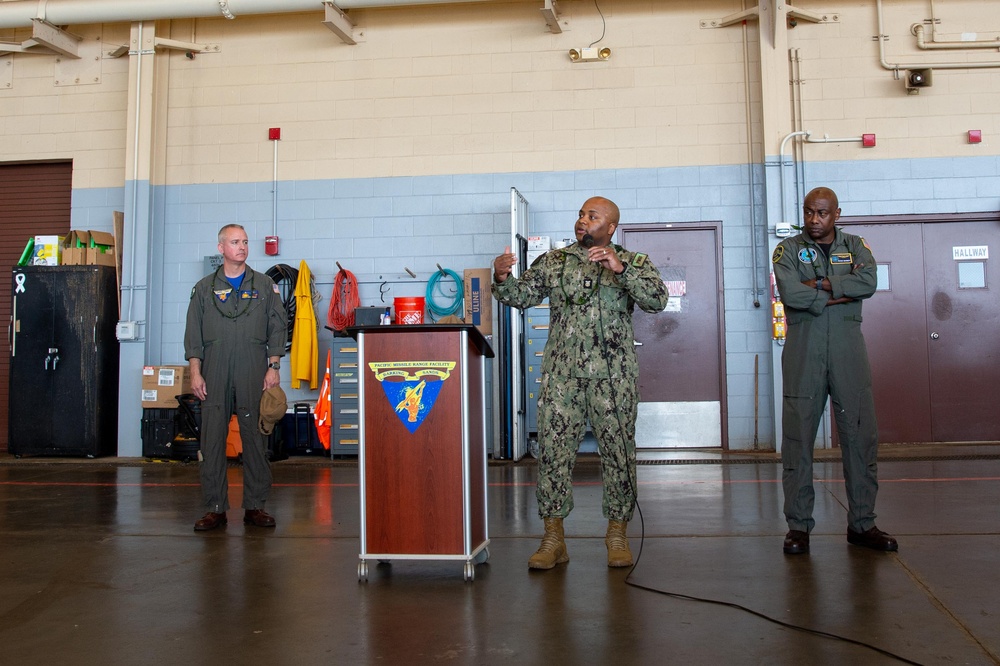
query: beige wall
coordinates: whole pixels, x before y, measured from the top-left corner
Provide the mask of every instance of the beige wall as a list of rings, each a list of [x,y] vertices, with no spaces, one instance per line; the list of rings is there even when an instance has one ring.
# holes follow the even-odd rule
[[[916,95],[907,95],[902,80],[895,80],[893,72],[883,68],[879,62],[877,42],[872,39],[878,32],[875,2],[840,4],[810,0],[794,4],[817,12],[839,10],[840,24],[810,25],[802,22],[788,33],[789,48],[797,48],[802,59],[804,129],[832,136],[850,136],[872,131],[877,135],[879,150],[859,152],[848,145],[830,146],[823,159],[887,159],[998,154],[1000,126],[995,111],[1000,103],[1000,68],[951,70],[935,69],[932,87]],[[1000,65],[1000,50],[919,50],[909,27],[932,17],[930,0],[884,1],[885,60],[889,63],[993,62]],[[960,40],[963,32],[982,41],[1000,38],[1000,3],[974,0],[937,1],[934,5],[938,40]],[[966,142],[968,129],[982,129],[985,143],[972,147]]]
[[[742,28],[702,29],[699,21],[740,11],[739,1],[602,0],[612,58],[608,63],[570,64],[565,51],[594,42],[601,34],[601,21],[590,0],[560,2],[571,30],[557,36],[548,32],[538,10],[542,0],[352,11],[365,41],[349,47],[321,25],[321,13],[176,21],[157,29],[177,39],[220,44],[221,52],[188,59],[181,53],[161,51],[157,58],[169,60],[168,108],[165,152],[167,184],[269,181],[273,155],[266,128],[281,126],[281,180],[407,175],[723,165],[747,162]],[[878,63],[874,2],[834,3],[802,0],[796,5],[815,11],[837,10],[838,23],[815,25],[801,21],[786,37],[802,58],[804,127],[819,135],[846,136],[876,132],[880,148],[864,152],[849,144],[825,145],[816,159],[879,159],[996,154],[1000,69],[937,71],[933,87],[913,97]],[[101,58],[99,84],[55,85],[55,56],[9,55],[11,87],[0,86],[0,160],[74,158],[74,188],[121,186],[124,182],[128,91],[128,58]],[[1000,60],[999,52],[918,52],[908,26],[930,16],[930,1],[888,1],[885,5],[888,61]],[[979,39],[1000,37],[1000,4],[957,0],[937,3],[940,39],[976,30]],[[104,52],[128,40],[127,24],[71,27],[74,32],[102,42]],[[760,59],[751,43],[751,59],[777,69],[787,68],[787,57],[766,45]],[[963,140],[967,129],[983,129],[983,145],[970,146]],[[0,30],[0,41],[26,40],[26,30]],[[776,155],[778,136],[768,136],[765,154]],[[789,103],[776,94],[763,109]]]
[[[118,25],[74,26],[71,32],[84,38],[89,61],[99,57],[99,63],[73,63],[55,55],[18,54],[3,56],[0,61],[8,60],[9,86],[0,85],[0,161],[74,159],[74,188],[121,186],[123,177],[128,82],[128,58],[116,59],[101,57],[101,53],[127,41],[128,25]],[[99,83],[87,78],[80,84],[63,84],[63,73],[84,69],[89,73],[96,70]],[[0,41],[21,43],[31,37],[29,30],[0,30]]]

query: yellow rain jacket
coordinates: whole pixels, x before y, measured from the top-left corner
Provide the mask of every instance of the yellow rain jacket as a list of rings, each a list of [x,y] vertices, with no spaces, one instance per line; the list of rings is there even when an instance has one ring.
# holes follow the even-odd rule
[[[295,291],[296,305],[291,352],[291,388],[298,389],[301,381],[309,381],[309,389],[317,389],[319,380],[318,359],[318,339],[311,287],[311,274],[308,266],[304,260],[301,260]]]

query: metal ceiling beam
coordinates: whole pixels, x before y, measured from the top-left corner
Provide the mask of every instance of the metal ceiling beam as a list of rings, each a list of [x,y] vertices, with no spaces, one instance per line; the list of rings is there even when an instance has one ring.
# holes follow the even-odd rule
[[[351,45],[356,45],[358,41],[354,38],[353,31],[355,25],[345,12],[333,2],[324,2],[325,14],[323,24],[333,32],[345,43]]]
[[[78,50],[81,38],[41,19],[33,19],[32,41],[48,48],[55,52],[67,57],[75,59],[79,59]]]
[[[563,32],[559,19],[559,13],[558,0],[545,0],[544,5],[540,10],[542,13],[550,32],[558,34]]]
[[[66,31],[41,19],[32,19],[32,38],[20,43],[0,43],[0,53],[10,52],[31,53],[55,53],[71,59],[79,59],[79,44],[82,38]]]

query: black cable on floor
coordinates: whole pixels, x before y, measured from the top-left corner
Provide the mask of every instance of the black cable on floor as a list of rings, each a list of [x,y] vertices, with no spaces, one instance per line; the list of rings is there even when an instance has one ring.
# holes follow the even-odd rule
[[[904,663],[919,666],[925,665],[869,643],[836,634],[789,623],[735,603],[710,599],[662,590],[637,583],[629,580],[638,562],[638,558],[624,581],[630,586],[668,596],[681,599],[723,606],[740,610],[782,627],[826,638],[834,639],[869,649]]]
[[[625,583],[630,586],[676,598],[728,607],[740,610],[782,627],[863,647],[897,660],[903,663],[919,666],[924,665],[868,643],[836,634],[788,623],[736,603],[710,599],[661,590],[636,583],[630,579],[640,560],[644,544],[644,520],[638,500],[638,494],[628,467],[627,451],[623,451],[624,459],[624,467],[631,487],[635,508],[639,516],[640,526],[640,539],[638,551],[633,563],[625,579]],[[621,432],[625,434],[617,401],[612,397],[617,421]],[[599,324],[601,332],[601,342],[605,344],[603,317],[602,309],[598,303]],[[610,358],[606,348],[601,350],[606,362],[610,381],[612,374]],[[599,272],[598,279],[598,292],[601,281]]]

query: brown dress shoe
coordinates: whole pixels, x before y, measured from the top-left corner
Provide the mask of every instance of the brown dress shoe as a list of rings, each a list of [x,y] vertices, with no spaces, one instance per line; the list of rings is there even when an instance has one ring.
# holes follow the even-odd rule
[[[783,552],[786,554],[805,554],[809,552],[809,533],[797,530],[790,530],[786,535],[783,545]]]
[[[245,512],[243,523],[247,525],[253,525],[259,527],[275,527],[276,523],[274,518],[261,509],[248,509]]]
[[[856,532],[848,528],[847,535],[847,539],[850,544],[869,548],[882,551],[893,552],[898,550],[898,543],[893,537],[874,526],[863,532]]]
[[[195,523],[194,528],[195,531],[208,531],[227,524],[227,517],[225,512],[219,513],[208,512],[199,520]]]

